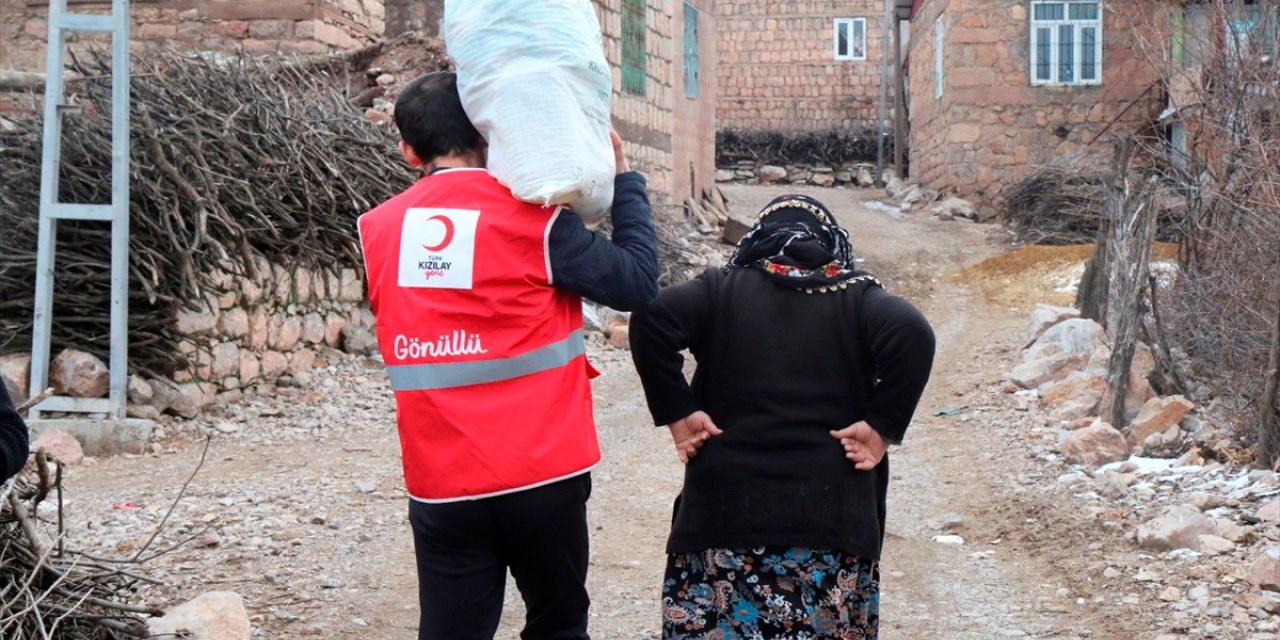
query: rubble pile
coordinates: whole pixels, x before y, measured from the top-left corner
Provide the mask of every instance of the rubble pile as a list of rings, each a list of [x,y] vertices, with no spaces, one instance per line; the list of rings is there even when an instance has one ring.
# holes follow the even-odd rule
[[[1086,512],[1158,561],[1160,571],[1152,566],[1107,566],[1100,577],[1104,580],[1132,580],[1167,604],[1178,624],[1164,640],[1186,636],[1275,638],[1280,630],[1280,473],[1250,468],[1226,455],[1232,435],[1211,426],[1212,418],[1196,404],[1205,397],[1157,396],[1147,379],[1156,366],[1148,346],[1139,343],[1126,397],[1126,425],[1110,425],[1098,418],[1099,407],[1108,404],[1105,375],[1110,349],[1104,329],[1072,308],[1038,305],[1029,319],[1022,361],[1008,375],[1002,390],[1015,408],[1030,414],[1031,435],[1045,444],[1033,447],[1036,458],[1068,466],[1052,483],[1081,501]],[[1247,632],[1261,635],[1232,635]]]

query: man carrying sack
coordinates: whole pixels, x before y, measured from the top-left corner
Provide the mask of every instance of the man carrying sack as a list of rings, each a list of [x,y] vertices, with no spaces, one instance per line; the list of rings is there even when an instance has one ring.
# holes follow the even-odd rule
[[[582,297],[625,311],[645,307],[657,293],[656,241],[642,175],[629,171],[617,136],[613,136],[617,165],[612,212],[612,239],[588,229],[572,209],[522,202],[485,170],[486,143],[461,106],[454,74],[434,73],[415,79],[400,94],[394,112],[406,161],[428,173],[412,187],[361,217],[359,227],[378,339],[397,402],[397,416],[419,575],[420,640],[491,639],[499,623],[508,568],[515,579],[528,611],[522,639],[586,639],[589,600],[584,586],[589,558],[586,502],[591,489],[590,471],[600,460],[589,381],[595,372],[585,358]]]

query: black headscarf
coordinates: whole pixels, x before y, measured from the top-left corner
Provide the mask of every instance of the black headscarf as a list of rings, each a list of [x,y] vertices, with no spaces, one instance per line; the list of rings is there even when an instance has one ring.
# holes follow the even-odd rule
[[[729,263],[729,268],[759,268],[778,284],[814,293],[842,289],[856,281],[869,281],[879,284],[870,274],[856,269],[847,231],[839,226],[831,212],[819,200],[803,195],[785,195],[771,201],[757,216],[757,223],[741,238]]]

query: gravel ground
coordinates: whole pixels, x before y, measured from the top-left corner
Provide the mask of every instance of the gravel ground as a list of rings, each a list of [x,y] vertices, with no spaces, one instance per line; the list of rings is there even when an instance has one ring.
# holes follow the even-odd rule
[[[992,227],[890,215],[864,205],[872,191],[810,189],[841,215],[869,269],[924,310],[940,336],[940,351],[933,380],[905,445],[895,450],[884,573],[883,637],[889,640],[1011,637],[1275,640],[1279,605],[1242,584],[1243,565],[1260,546],[1280,537],[1275,524],[1252,527],[1234,552],[1213,557],[1145,552],[1130,541],[1137,522],[1187,491],[1222,494],[1237,504],[1224,518],[1246,513],[1275,486],[1226,468],[1185,474],[1174,480],[1129,469],[1090,475],[1067,468],[1056,453],[1056,431],[1023,398],[1001,392],[1004,374],[1020,357],[1022,316],[988,302],[976,288],[946,274],[1003,250],[1004,233]],[[104,458],[66,472],[70,545],[102,556],[133,557],[172,507],[173,513],[148,554],[188,542],[145,563],[144,570],[170,584],[142,594],[161,603],[177,603],[209,590],[232,590],[244,595],[258,638],[412,638],[416,625],[416,582],[390,395],[379,362],[333,352],[324,355],[325,366],[287,386],[226,398],[216,410],[193,422],[166,421],[151,455]],[[589,356],[606,375],[596,381],[597,414],[605,460],[595,473],[591,505],[594,638],[656,638],[663,541],[681,471],[664,430],[651,428],[628,354],[593,335]],[[748,213],[787,189],[726,188],[735,210]],[[500,638],[516,638],[522,616],[518,597],[510,586]],[[206,450],[206,460],[180,500],[175,500]]]

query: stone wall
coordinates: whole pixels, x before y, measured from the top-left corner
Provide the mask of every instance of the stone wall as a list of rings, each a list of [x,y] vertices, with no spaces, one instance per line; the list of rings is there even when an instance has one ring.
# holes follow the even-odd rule
[[[719,65],[717,73],[720,93],[716,115],[720,128],[781,131],[861,128],[877,121],[884,31],[884,2],[880,0],[804,0],[796,2],[765,2],[758,0],[722,0],[716,4]],[[834,60],[833,21],[837,18],[866,18],[866,60]]]
[[[1152,25],[1151,16],[1167,15],[1167,6],[1156,0],[1136,0],[1131,3],[1105,3],[1103,30],[1103,74],[1100,86],[1032,86],[1030,82],[1029,25],[1028,3],[1023,0],[927,0],[913,19],[910,59],[911,169],[913,179],[930,188],[959,195],[987,207],[1000,207],[1003,193],[1035,167],[1070,154],[1093,154],[1108,158],[1111,152],[1106,137],[1088,144],[1106,130],[1117,132],[1136,129],[1151,121],[1163,106],[1158,88],[1146,93],[1158,80],[1156,67],[1140,42],[1164,43],[1160,34],[1145,26],[1136,34],[1134,24]],[[944,91],[941,99],[934,98],[934,23],[940,14],[945,22]]]
[[[702,92],[696,100],[683,94],[683,1],[646,0],[647,87],[643,96],[621,90],[622,0],[593,0],[605,35],[606,54],[614,75],[614,124],[627,142],[626,150],[634,168],[648,174],[655,202],[671,202],[673,194],[686,194],[709,185],[714,174],[716,28],[713,0],[691,0],[701,10]],[[443,9],[443,0],[277,0],[269,3],[244,0],[135,0],[132,6],[133,40],[196,50],[229,51],[239,49],[255,54],[312,54],[363,46],[385,35],[395,35],[412,28],[437,33]],[[47,36],[47,0],[0,0],[0,69],[43,71]],[[109,11],[109,2],[72,0],[73,12],[100,13]],[[70,41],[72,51],[106,39],[100,35],[78,35]],[[0,99],[0,110],[12,101]]]
[[[674,2],[670,0],[646,0],[647,83],[645,96],[623,91],[621,82],[622,34],[621,0],[594,0],[605,40],[606,57],[613,73],[613,118],[615,127],[626,142],[624,148],[633,168],[646,174],[658,201],[670,200],[673,187],[674,158],[671,133],[674,128],[673,105],[675,70],[673,56],[677,46],[673,40]]]
[[[811,185],[821,187],[855,187],[868,188],[875,185],[875,165],[866,163],[837,164],[833,165],[805,163],[773,164],[759,161],[745,160],[733,164],[720,166],[716,173],[716,181],[723,183],[756,184],[784,184]]]
[[[674,93],[673,102],[674,127],[672,138],[674,172],[672,189],[674,202],[681,202],[689,196],[700,202],[702,190],[714,186],[716,137],[717,56],[715,6],[714,0],[691,0],[687,3],[699,10],[699,88],[696,96],[687,95],[684,84],[683,43],[675,47],[676,61],[672,66]],[[679,43],[685,33],[683,4],[678,2],[672,29]]]
[[[360,47],[383,35],[386,26],[383,0],[275,0],[268,2],[237,0],[135,0],[131,6],[132,39],[137,42],[150,42],[184,49],[229,51],[239,48],[254,54],[309,54]],[[0,68],[43,72],[46,62],[48,0],[0,0]],[[69,9],[79,13],[110,13],[110,2],[72,1]],[[72,51],[81,50],[91,43],[107,43],[106,36],[94,34],[76,34],[68,41]]]
[[[394,37],[407,32],[414,31],[421,32],[432,37],[441,37],[441,22],[443,18],[443,0],[386,0],[386,36]]]
[[[362,275],[354,269],[343,269],[338,276],[304,268],[286,269],[257,257],[256,264],[260,276],[253,278],[223,272],[215,275],[215,290],[194,309],[181,311],[175,319],[176,330],[185,337],[178,349],[192,362],[192,367],[174,372],[172,381],[183,387],[201,389],[199,405],[211,401],[216,393],[237,391],[259,385],[275,385],[285,377],[304,378],[326,349],[342,348],[354,353],[369,353],[377,349],[373,336],[374,317],[366,305]]]

